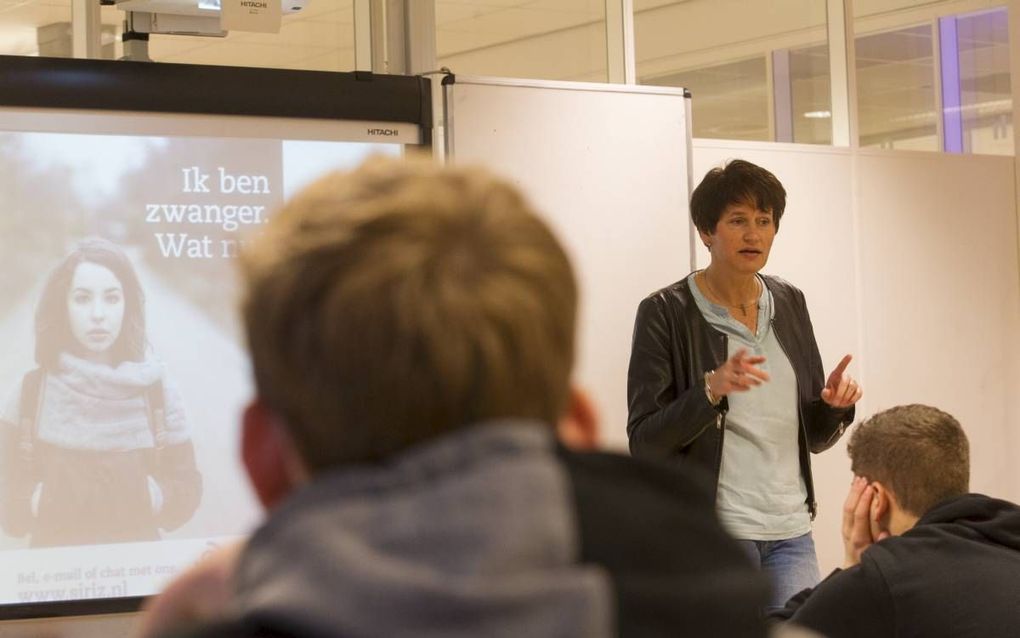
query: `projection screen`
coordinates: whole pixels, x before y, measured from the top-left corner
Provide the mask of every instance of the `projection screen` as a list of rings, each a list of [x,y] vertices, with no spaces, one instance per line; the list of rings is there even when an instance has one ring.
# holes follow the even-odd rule
[[[402,154],[407,146],[428,143],[428,83],[419,78],[0,57],[0,375],[0,551],[5,569],[0,570],[0,618],[129,610],[202,554],[249,531],[260,514],[241,472],[237,451],[238,414],[252,393],[248,359],[236,314],[235,260],[239,249],[297,189],[329,171],[351,167],[370,154]]]

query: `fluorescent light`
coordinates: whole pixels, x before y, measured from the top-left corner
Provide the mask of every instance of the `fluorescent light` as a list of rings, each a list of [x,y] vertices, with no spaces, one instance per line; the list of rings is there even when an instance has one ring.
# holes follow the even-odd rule
[[[811,119],[828,119],[832,117],[831,111],[827,110],[821,111],[811,111],[803,113],[803,117]]]

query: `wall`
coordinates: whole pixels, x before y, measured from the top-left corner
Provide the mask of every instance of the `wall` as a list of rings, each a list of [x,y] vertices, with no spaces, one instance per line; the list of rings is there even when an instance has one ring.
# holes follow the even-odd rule
[[[997,157],[861,152],[858,170],[857,197],[862,240],[859,255],[866,358],[872,390],[869,406],[876,410],[907,402],[931,403],[957,416],[967,431],[971,442],[973,490],[1020,500],[1016,487],[1017,472],[1012,452],[1020,441],[1016,430],[1020,417],[1017,376],[1020,371],[1020,297],[1016,239],[1017,222],[1013,186],[1013,159]]]

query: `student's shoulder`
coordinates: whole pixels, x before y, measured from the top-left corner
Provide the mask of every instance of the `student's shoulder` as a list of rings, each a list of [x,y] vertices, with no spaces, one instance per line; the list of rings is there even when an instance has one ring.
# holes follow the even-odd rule
[[[629,500],[635,497],[635,491],[642,500],[684,506],[693,510],[713,512],[713,494],[711,477],[697,468],[674,465],[662,460],[637,458],[614,452],[579,452],[560,447],[557,454],[568,472],[576,490],[586,491],[591,490],[597,491],[603,501],[614,496]]]
[[[694,471],[652,460],[638,459],[607,452],[585,453],[560,449],[559,456],[568,476],[577,523],[582,555],[599,562],[619,563],[630,569],[697,571],[711,564],[718,566],[730,562],[746,562],[739,549],[722,528],[715,513],[713,491],[708,478]]]
[[[581,453],[561,450],[560,456],[572,484],[580,563],[599,565],[611,579],[615,599],[619,635],[675,636],[680,626],[690,635],[762,635],[762,624],[756,610],[766,603],[767,583],[761,573],[753,569],[742,551],[721,527],[715,513],[710,483],[698,473],[658,462],[608,453]]]
[[[846,569],[837,569],[811,591],[805,591],[791,599],[784,613],[776,616],[790,619],[793,623],[813,629],[833,638],[856,636],[879,636],[892,635],[894,628],[893,607],[888,586],[878,565],[866,556],[859,565]]]

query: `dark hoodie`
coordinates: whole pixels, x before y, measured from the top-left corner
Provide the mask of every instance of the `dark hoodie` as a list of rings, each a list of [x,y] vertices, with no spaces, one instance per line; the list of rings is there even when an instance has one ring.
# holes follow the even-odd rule
[[[860,564],[847,570],[837,570],[814,589],[800,593],[773,617],[790,620],[834,638],[864,636],[983,638],[1020,636],[1020,506],[975,493],[944,500],[925,514],[914,527],[902,535],[878,542],[863,553]]]
[[[765,635],[755,609],[765,601],[766,586],[716,520],[710,494],[685,473],[611,454],[574,454],[557,446],[548,425],[508,420],[466,428],[415,447],[383,464],[345,469],[312,482],[276,509],[248,543],[236,574],[236,611],[249,630],[235,635],[287,635],[311,638],[371,636],[470,637],[751,636]]]

